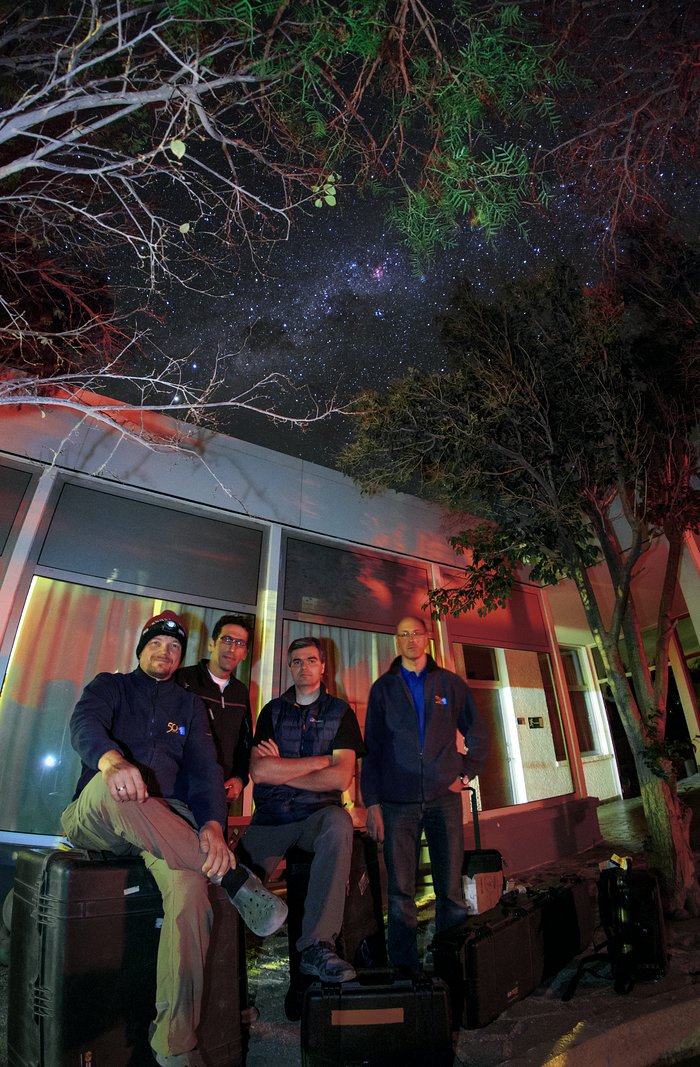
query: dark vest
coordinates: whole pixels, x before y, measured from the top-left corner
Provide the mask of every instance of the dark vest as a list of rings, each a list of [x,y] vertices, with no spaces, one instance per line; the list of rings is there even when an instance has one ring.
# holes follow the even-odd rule
[[[312,706],[297,705],[293,702],[294,690],[292,689],[270,703],[275,741],[283,758],[294,758],[331,754],[340,723],[348,706],[345,702],[322,691],[319,700]],[[253,821],[259,824],[281,824],[299,821],[320,808],[341,803],[341,791],[314,792],[285,785],[274,785],[262,783],[254,786],[255,811]]]

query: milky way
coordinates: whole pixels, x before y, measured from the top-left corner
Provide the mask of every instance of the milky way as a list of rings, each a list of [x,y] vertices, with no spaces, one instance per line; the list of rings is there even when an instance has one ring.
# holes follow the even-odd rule
[[[378,205],[348,193],[338,209],[319,210],[297,220],[288,240],[276,245],[266,261],[247,262],[228,274],[225,263],[210,285],[221,295],[212,296],[174,288],[161,307],[162,325],[151,329],[152,342],[169,355],[188,356],[193,380],[206,381],[215,353],[226,355],[228,388],[247,386],[270,372],[282,373],[296,386],[308,390],[297,404],[304,405],[308,393],[322,402],[332,394],[343,404],[366,388],[382,389],[411,366],[425,371],[445,368],[445,354],[439,339],[438,317],[446,307],[458,279],[465,276],[484,293],[495,293],[503,280],[511,280],[536,266],[563,256],[573,257],[585,271],[594,261],[589,220],[578,216],[575,200],[559,187],[547,212],[530,220],[527,235],[505,230],[492,244],[466,224],[451,252],[440,252],[424,275],[414,272],[409,252],[398,236],[386,228]],[[348,420],[336,418],[301,435],[259,417],[238,415],[220,420],[224,431],[300,456],[329,464],[347,434]]]

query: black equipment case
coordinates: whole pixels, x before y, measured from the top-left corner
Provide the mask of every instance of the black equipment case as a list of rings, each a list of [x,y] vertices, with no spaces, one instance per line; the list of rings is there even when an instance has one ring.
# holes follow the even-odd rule
[[[80,850],[43,852],[30,850],[19,853],[15,878],[11,940],[8,1023],[9,1067],[154,1067],[148,1040],[148,1026],[155,1013],[155,970],[162,915],[161,897],[155,882],[138,857],[93,860]],[[245,1061],[239,1005],[244,994],[245,978],[240,978],[241,921],[220,887],[210,887],[214,918],[206,972],[199,1046],[207,1067],[239,1067]]]
[[[353,851],[342,926],[337,943],[337,952],[358,970],[364,968],[385,968],[387,964],[383,911],[385,876],[376,843],[365,833],[356,831],[353,840]],[[300,954],[295,944],[301,935],[304,904],[308,887],[310,867],[313,855],[300,849],[290,849],[286,859],[286,872],[287,900],[289,911],[287,919],[290,983],[285,999],[285,1013],[288,1019],[296,1021],[301,1018],[303,994],[315,979],[300,973]]]
[[[476,789],[468,787],[471,798],[475,849],[464,851],[462,870],[463,895],[470,912],[477,915],[498,905],[504,887],[502,854],[497,849],[482,849],[481,842]]]
[[[658,882],[655,875],[650,871],[612,867],[601,871],[598,887],[598,900],[601,923],[607,937],[607,951],[611,966],[616,991],[622,993],[630,992],[636,980],[655,980],[665,975],[668,962],[662,906]]]
[[[589,944],[593,931],[593,907],[587,883],[577,879],[530,891],[526,894],[509,894],[498,907],[483,915],[470,917],[464,924],[436,935],[432,945],[435,974],[445,980],[450,989],[454,1023],[472,1029],[486,1026],[495,1019],[512,1003],[523,998],[556,973]]]
[[[342,985],[316,982],[305,992],[301,1025],[302,1067],[451,1067],[454,1061],[448,989],[442,981],[425,976],[403,978],[388,970],[359,972],[357,980]]]

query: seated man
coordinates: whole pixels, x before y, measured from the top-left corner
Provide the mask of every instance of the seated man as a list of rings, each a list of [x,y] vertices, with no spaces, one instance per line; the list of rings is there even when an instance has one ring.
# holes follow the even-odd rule
[[[183,622],[169,610],[148,620],[140,634],[136,652],[139,665],[131,674],[101,673],[87,685],[71,717],[71,743],[82,759],[82,771],[73,801],[62,815],[63,830],[74,844],[85,849],[108,850],[119,855],[141,854],[162,893],[164,915],[158,954],[155,1023],[150,1041],[159,1067],[189,1067],[202,1063],[195,1046],[211,917],[207,880],[222,884],[247,925],[262,937],[275,931],[285,921],[287,906],[267,891],[253,874],[238,866],[224,839],[226,802],[222,775],[202,700],[178,686],[172,678],[185,651],[187,636]]]
[[[352,850],[353,830],[351,818],[342,806],[341,794],[352,782],[356,760],[365,750],[355,714],[346,702],[328,694],[322,682],[325,663],[325,653],[316,638],[304,637],[290,643],[287,659],[295,685],[265,706],[258,718],[249,771],[254,784],[255,814],[236,851],[267,877],[293,845],[313,853],[300,939],[296,942],[301,955],[300,971],[329,982],[344,982],[356,977],[353,967],[335,954],[335,940],[341,929]]]

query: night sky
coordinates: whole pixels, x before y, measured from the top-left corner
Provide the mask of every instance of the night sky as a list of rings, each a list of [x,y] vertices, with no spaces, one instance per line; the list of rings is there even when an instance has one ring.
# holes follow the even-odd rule
[[[433,371],[445,366],[437,321],[459,279],[465,277],[486,294],[496,294],[503,280],[512,280],[563,257],[573,260],[587,284],[598,280],[607,222],[585,206],[573,179],[567,182],[550,174],[548,208],[522,213],[526,236],[512,227],[501,232],[490,244],[466,220],[453,250],[439,253],[424,275],[415,275],[408,250],[384,222],[381,203],[339,183],[338,205],[296,213],[290,237],[253,261],[244,251],[224,262],[203,285],[218,295],[205,295],[173,286],[154,307],[161,321],[150,325],[150,343],[169,356],[187,357],[193,382],[207,382],[215,354],[226,356],[226,389],[237,391],[271,372],[283,373],[302,391],[297,400],[282,401],[282,408],[299,413],[310,408],[314,397],[322,405],[333,394],[341,405],[367,387],[381,389],[410,367]],[[339,416],[301,433],[257,416],[221,413],[217,419],[221,431],[329,466],[349,433],[351,420]],[[697,237],[700,182],[693,152],[684,163],[662,167],[656,181],[668,206],[688,237]],[[560,139],[584,127],[596,99],[581,93],[566,105]],[[529,155],[556,139],[551,131],[537,131],[528,144]],[[644,92],[644,73],[633,83]],[[649,67],[650,79],[659,71]]]
[[[486,293],[496,293],[501,283],[562,256],[573,257],[582,271],[596,277],[595,244],[590,237],[590,219],[579,215],[575,199],[559,188],[546,214],[529,220],[527,237],[508,229],[490,244],[466,225],[454,250],[439,253],[425,274],[415,274],[408,249],[384,224],[379,205],[348,190],[337,209],[321,209],[297,218],[289,240],[278,244],[263,263],[244,262],[236,273],[228,274],[223,263],[215,284],[222,295],[214,297],[178,288],[171,289],[158,308],[162,322],[149,328],[151,341],[170,356],[188,356],[193,381],[207,381],[215,352],[226,356],[227,384],[234,389],[251,384],[271,372],[283,373],[301,391],[296,401],[289,397],[282,406],[291,411],[308,410],[310,396],[322,403],[334,393],[342,405],[367,387],[381,389],[411,367],[427,370],[444,369],[444,352],[440,343],[437,316],[445,309],[458,278],[465,276]],[[256,416],[222,414],[217,425],[225,432],[328,466],[350,430],[350,420],[339,416],[307,430],[289,429]]]

